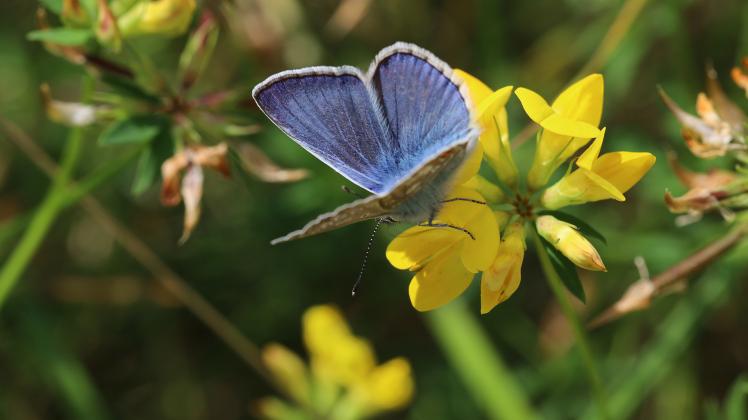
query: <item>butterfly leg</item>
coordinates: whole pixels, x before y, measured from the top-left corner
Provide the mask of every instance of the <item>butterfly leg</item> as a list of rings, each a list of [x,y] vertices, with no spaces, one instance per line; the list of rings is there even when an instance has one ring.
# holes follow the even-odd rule
[[[460,231],[466,234],[473,240],[475,240],[474,236],[468,229],[461,227],[445,223],[433,223],[433,217],[430,217],[428,221],[426,222],[419,223],[418,226],[426,227],[443,228],[449,228]]]
[[[473,199],[457,197],[455,198],[448,199],[446,200],[442,200],[441,203],[448,203],[452,202],[461,201],[473,203],[482,205],[486,205],[487,203],[483,201]]]

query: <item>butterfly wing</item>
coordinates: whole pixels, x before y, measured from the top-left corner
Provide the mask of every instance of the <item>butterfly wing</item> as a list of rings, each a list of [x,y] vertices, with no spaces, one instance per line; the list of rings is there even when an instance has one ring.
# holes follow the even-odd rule
[[[390,175],[381,168],[380,162],[392,149],[394,141],[386,128],[386,124],[373,92],[358,69],[348,66],[338,67],[314,67],[283,72],[272,76],[254,88],[253,97],[265,114],[283,131],[306,150],[351,181],[372,193],[383,193],[390,182]]]
[[[373,195],[369,197],[355,201],[339,207],[333,211],[319,216],[300,229],[272,241],[272,245],[292,240],[314,235],[343,227],[361,221],[379,217],[392,215],[394,210],[403,202],[416,195],[424,184],[428,183],[436,177],[445,168],[464,157],[469,141],[464,141],[448,148],[424,164],[413,171],[412,175],[407,177],[386,195],[382,196]]]
[[[431,53],[413,44],[397,43],[384,49],[377,55],[368,72],[368,78],[382,108],[395,147],[394,154],[397,159],[396,168],[390,170],[400,174],[393,184],[399,184],[404,176],[408,176],[412,169],[418,167],[446,148],[469,139],[477,139],[478,130],[471,117],[467,87],[453,75],[453,70],[445,63]]]
[[[272,242],[276,243],[312,235],[345,226],[359,221],[387,215],[399,216],[398,209],[411,198],[417,204],[408,209],[409,216],[427,213],[437,207],[450,174],[457,167],[474,143],[478,133],[470,114],[466,87],[453,77],[451,68],[432,54],[412,44],[398,43],[380,51],[366,76],[351,66],[335,67],[316,67],[280,73],[269,78],[253,89],[253,96],[264,113],[283,131],[308,151],[354,183],[372,192],[374,196],[345,205],[310,222],[304,227]]]

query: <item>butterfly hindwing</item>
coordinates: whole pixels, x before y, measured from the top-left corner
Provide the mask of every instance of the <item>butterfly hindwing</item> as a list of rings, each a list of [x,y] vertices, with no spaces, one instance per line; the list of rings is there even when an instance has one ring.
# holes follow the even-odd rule
[[[273,245],[291,240],[298,239],[337,229],[361,221],[380,217],[393,215],[393,211],[404,201],[416,195],[425,184],[431,181],[446,167],[453,163],[455,159],[463,159],[469,144],[468,139],[441,152],[421,167],[415,169],[412,176],[407,177],[402,183],[393,188],[391,192],[384,196],[373,195],[341,206],[331,212],[325,213],[319,216],[300,229],[272,241]]]

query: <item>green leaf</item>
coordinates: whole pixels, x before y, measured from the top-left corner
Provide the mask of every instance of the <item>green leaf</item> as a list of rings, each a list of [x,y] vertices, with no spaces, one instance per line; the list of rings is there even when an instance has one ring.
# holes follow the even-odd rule
[[[104,145],[131,144],[136,144],[149,142],[153,139],[161,132],[165,125],[164,119],[158,116],[144,115],[136,115],[116,122],[112,124],[103,132],[99,138],[99,144]]]
[[[578,275],[576,266],[547,241],[541,237],[541,240],[548,254],[554,269],[558,274],[567,289],[577,298],[584,303],[586,303],[586,295]]]
[[[743,374],[736,379],[730,389],[726,398],[725,407],[726,420],[748,420],[748,416],[746,407],[748,403],[748,379],[748,375]]]
[[[570,214],[559,211],[544,210],[537,213],[541,215],[551,215],[562,221],[575,225],[581,233],[588,237],[596,239],[606,245],[607,245],[607,240],[602,234],[590,225],[577,217]]]
[[[172,135],[170,126],[166,124],[159,133],[157,137],[152,141],[147,149],[142,153],[138,162],[131,190],[133,195],[138,195],[148,190],[159,177],[160,167],[164,161],[173,155],[174,151],[174,141]]]
[[[62,11],[62,0],[40,0],[40,3],[50,11],[54,13],[59,15]]]
[[[38,30],[27,33],[27,40],[33,41],[48,42],[61,45],[72,46],[78,46],[86,44],[93,39],[94,35],[92,31],[87,29],[58,28]]]
[[[121,95],[128,98],[144,101],[155,104],[160,102],[158,97],[147,92],[131,80],[120,76],[104,73],[100,79],[109,86],[112,90]]]

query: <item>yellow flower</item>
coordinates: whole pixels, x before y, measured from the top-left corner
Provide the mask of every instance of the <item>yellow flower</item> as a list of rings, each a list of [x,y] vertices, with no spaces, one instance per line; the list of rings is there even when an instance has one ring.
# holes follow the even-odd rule
[[[481,281],[481,313],[485,314],[510,297],[518,288],[521,278],[521,268],[526,248],[524,237],[524,223],[520,221],[515,221],[508,226],[504,232],[496,257],[490,267],[483,273]],[[497,214],[497,218],[505,219],[509,216],[504,213]]]
[[[279,385],[298,401],[309,402],[309,389],[308,374],[306,366],[300,357],[285,347],[279,344],[269,344],[262,350],[262,359],[268,369],[276,380]]]
[[[468,286],[476,273],[486,269],[494,259],[499,245],[499,228],[492,212],[488,206],[464,201],[454,201],[445,204],[434,220],[433,224],[446,224],[467,230],[470,234],[454,228],[442,227],[415,226],[398,235],[388,246],[386,254],[389,261],[395,268],[417,271],[410,284],[409,291],[411,302],[416,310],[423,311],[434,309],[447,303],[461,294]],[[480,201],[486,201],[477,191],[462,187],[456,187],[445,199],[462,198]]]
[[[554,185],[545,190],[541,199],[542,205],[549,209],[556,209],[567,206],[608,199],[614,199],[618,201],[625,201],[624,193],[636,184],[648,171],[654,164],[656,160],[655,156],[649,153],[625,152],[613,152],[599,156],[604,136],[605,128],[577,161],[578,169],[565,176]]]
[[[263,361],[277,384],[307,413],[312,412],[321,418],[333,412],[344,412],[355,418],[374,415],[384,411],[399,409],[409,403],[414,393],[414,386],[410,364],[405,358],[398,357],[378,365],[373,350],[366,340],[353,335],[339,310],[329,304],[310,307],[303,315],[303,338],[311,360],[311,375],[301,359],[283,346],[271,343],[262,352]],[[283,418],[290,413],[300,411],[295,407],[274,398],[264,398],[257,403],[257,410],[268,418]]]
[[[372,369],[364,382],[355,390],[357,398],[364,406],[364,411],[369,413],[394,410],[405,407],[413,397],[414,387],[410,365],[407,360],[401,357],[397,357]]]
[[[543,215],[536,219],[536,227],[539,235],[547,241],[557,249],[573,263],[579,267],[589,270],[596,271],[607,271],[599,254],[592,244],[581,234],[578,232],[577,227],[569,223],[559,220],[552,216],[548,215]]]
[[[454,73],[466,83],[471,98],[475,116],[482,130],[479,140],[486,157],[489,163],[501,181],[511,188],[516,186],[518,175],[517,169],[513,159],[509,142],[509,132],[505,106],[514,87],[507,86],[494,91],[478,79],[462,70],[456,69]]]
[[[375,365],[375,357],[371,348],[367,341],[352,335],[347,325],[337,309],[330,306],[315,306],[306,311],[303,317],[303,333],[305,345],[309,351],[313,371],[316,376],[340,385],[352,385],[360,381]]]
[[[169,36],[175,36],[180,35],[186,31],[191,21],[196,8],[196,0],[141,0],[118,18],[118,25],[123,36],[127,37],[132,36],[154,34]]]
[[[528,89],[518,88],[515,92],[528,116],[542,128],[537,141],[534,161],[528,175],[528,187],[532,190],[538,190],[546,184],[556,169],[592,138],[599,136],[598,126],[601,118],[603,101],[603,77],[599,74],[592,74],[575,83],[562,92],[550,106],[540,95]]]

